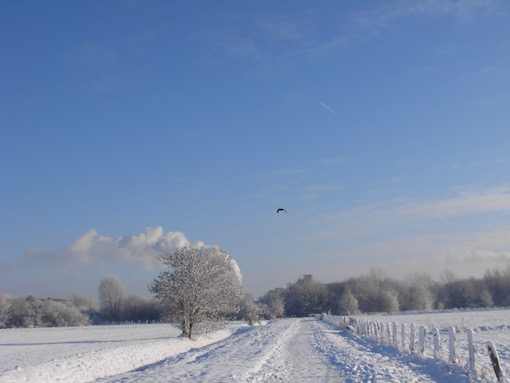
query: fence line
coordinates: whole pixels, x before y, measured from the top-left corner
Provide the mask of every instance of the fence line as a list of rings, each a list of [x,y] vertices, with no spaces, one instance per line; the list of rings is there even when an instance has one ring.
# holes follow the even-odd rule
[[[415,344],[416,330],[416,324],[410,323],[409,345],[407,350],[406,343],[406,326],[404,322],[401,325],[400,343],[398,339],[398,326],[397,322],[387,323],[347,317],[335,316],[323,314],[322,319],[340,327],[346,328],[361,336],[372,339],[395,346],[403,352],[415,353],[424,358],[426,354],[426,344],[425,340],[427,333],[426,327],[421,324],[418,328],[418,342],[417,349]],[[504,382],[505,374],[500,364],[500,359],[496,347],[493,342],[488,342],[486,346],[488,351],[491,363],[498,382]],[[452,364],[459,364],[460,360],[456,354],[456,327],[448,327],[448,362]],[[474,332],[471,328],[466,330],[468,342],[468,351],[469,359],[466,367],[471,374],[476,375],[475,351],[473,341]],[[434,360],[441,361],[441,344],[440,331],[437,327],[432,329],[433,345]]]

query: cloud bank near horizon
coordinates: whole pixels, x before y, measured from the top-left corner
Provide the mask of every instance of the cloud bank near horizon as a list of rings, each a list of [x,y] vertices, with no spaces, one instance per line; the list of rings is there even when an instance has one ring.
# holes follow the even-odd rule
[[[142,233],[135,235],[122,236],[116,239],[108,236],[100,235],[96,229],[92,229],[82,234],[69,246],[53,251],[44,251],[38,248],[32,249],[25,254],[24,261],[28,263],[57,264],[60,271],[64,272],[72,263],[77,262],[84,264],[115,260],[133,261],[138,262],[147,270],[153,270],[161,266],[158,259],[161,254],[173,252],[178,248],[190,245],[197,247],[206,246],[201,240],[192,245],[183,232],[178,231],[174,232],[170,231],[165,233],[162,227],[149,227]]]
[[[147,270],[153,270],[164,267],[158,258],[163,254],[172,253],[179,248],[190,246],[198,248],[210,247],[199,241],[192,244],[182,231],[169,231],[165,233],[162,226],[146,228],[144,232],[134,235],[122,236],[116,239],[108,236],[100,235],[96,229],[89,230],[82,234],[69,246],[49,252],[36,248],[29,251],[24,255],[24,264],[43,264],[56,267],[63,274],[73,263],[87,264],[118,260],[128,262],[139,262]],[[240,282],[242,281],[242,276],[237,262],[233,259],[232,264],[233,271]]]

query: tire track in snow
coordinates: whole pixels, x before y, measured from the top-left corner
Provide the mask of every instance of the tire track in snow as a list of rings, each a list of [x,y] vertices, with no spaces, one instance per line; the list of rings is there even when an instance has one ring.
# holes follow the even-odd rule
[[[110,377],[99,382],[121,382],[125,383],[134,382],[171,382],[175,383],[184,382],[224,382],[229,381],[238,382],[255,375],[292,332],[298,320],[294,319],[287,319],[270,322],[263,326],[243,327],[228,338],[205,347],[198,348],[141,369],[124,374]]]
[[[276,342],[272,348],[258,362],[255,367],[239,378],[239,382],[258,382],[281,381],[288,381],[288,370],[287,366],[289,362],[285,350],[288,341],[295,336],[296,333],[299,328],[299,321],[295,320],[289,328],[277,338]]]
[[[393,347],[378,344],[364,339],[316,319],[304,318],[300,319],[286,319],[269,322],[267,325],[241,328],[231,336],[208,346],[197,348],[137,371],[111,377],[100,382],[144,383],[171,382],[175,383],[184,382],[242,382],[249,383],[262,382],[266,383],[287,382],[291,383],[326,382],[453,382],[469,382],[468,377],[461,376],[432,362],[425,361],[414,356],[402,355]]]
[[[323,334],[324,328],[316,319],[303,318],[298,321],[280,338],[278,343],[261,368],[245,377],[244,382],[322,382],[342,382],[343,378],[335,365],[331,363],[331,355],[327,354],[332,347]]]

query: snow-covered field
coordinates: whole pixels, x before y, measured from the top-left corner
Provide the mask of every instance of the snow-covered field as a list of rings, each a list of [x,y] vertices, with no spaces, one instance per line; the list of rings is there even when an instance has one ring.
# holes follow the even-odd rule
[[[468,345],[467,329],[473,330],[473,343],[475,351],[475,365],[478,375],[488,375],[491,379],[494,374],[487,348],[487,344],[490,340],[495,345],[504,368],[510,369],[510,309],[494,309],[492,310],[461,310],[421,313],[409,313],[369,315],[357,316],[356,318],[371,322],[377,322],[393,328],[393,323],[397,323],[397,343],[399,349],[407,351],[409,344],[411,323],[414,323],[416,329],[422,325],[426,327],[425,348],[424,358],[433,358],[434,354],[433,336],[432,332],[434,328],[440,329],[440,361],[449,361],[449,327],[455,327],[455,352],[457,363],[463,366],[469,362]],[[401,324],[406,323],[405,347],[402,346]],[[416,343],[419,337],[416,333]],[[384,343],[391,343],[385,339]]]
[[[0,330],[0,382],[154,382],[377,382],[496,382],[493,373],[469,375],[464,367],[434,360],[431,355],[420,356],[402,351],[394,346],[360,336],[329,323],[312,318],[294,318],[267,322],[263,325],[249,327],[240,323],[232,323],[225,329],[192,341],[179,337],[180,331],[166,324],[79,327],[69,328],[9,329]],[[442,329],[455,324],[460,330],[467,326],[474,329],[477,348],[484,348],[485,341],[492,340],[497,345],[504,370],[510,367],[510,310],[496,310],[483,312],[461,312],[365,317],[374,321],[424,324]]]
[[[204,346],[230,336],[239,324],[203,337],[196,341],[190,341],[179,336],[181,331],[167,324],[96,326],[56,328],[12,329],[0,329],[0,382],[89,382],[101,378],[122,373],[186,352],[192,348]]]

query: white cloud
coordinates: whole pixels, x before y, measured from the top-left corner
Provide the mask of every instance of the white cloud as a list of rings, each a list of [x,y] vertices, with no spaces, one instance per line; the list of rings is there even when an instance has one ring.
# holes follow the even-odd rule
[[[90,252],[91,249],[94,244],[94,240],[97,235],[97,230],[93,229],[83,234],[70,246],[69,251],[73,255],[82,262],[87,263],[91,261]]]
[[[307,234],[304,238],[308,240],[323,240],[340,237],[344,238],[361,237],[377,234],[390,233],[398,229],[403,233],[411,225],[415,227],[426,223],[437,222],[444,222],[450,219],[480,216],[488,214],[510,212],[510,190],[508,186],[480,190],[470,190],[462,191],[451,197],[436,199],[396,199],[376,202],[366,205],[357,206],[351,209],[318,215],[309,221]]]
[[[419,16],[426,16],[441,17],[450,16],[454,17],[457,22],[464,24],[472,21],[473,17],[482,9],[489,7],[491,2],[486,0],[460,0],[454,1],[432,0],[427,0],[423,1],[405,1],[397,4],[393,3],[384,3],[370,11],[358,14],[356,18],[357,23],[362,29],[377,32],[402,19]]]
[[[415,271],[427,272],[437,277],[445,270],[452,270],[457,276],[483,276],[485,270],[510,263],[510,187],[503,186],[493,188],[464,190],[450,196],[436,199],[397,199],[384,201],[317,216],[305,224],[296,240],[304,245],[316,244],[325,250],[318,261],[311,266],[310,272],[331,281],[366,271],[371,267],[380,267],[392,275],[400,277]]]
[[[159,226],[154,228],[147,228],[144,233],[122,237],[116,240],[116,245],[119,255],[128,260],[139,260],[145,268],[150,270],[155,268],[159,265],[158,256],[164,253],[170,253],[179,248],[190,244],[183,232],[170,232],[164,233],[163,228]]]
[[[460,193],[456,196],[449,198],[432,201],[424,201],[410,202],[396,208],[395,213],[400,216],[415,219],[438,219],[452,217],[506,211],[510,211],[510,190],[506,187],[501,188],[497,188],[476,192],[468,191]]]
[[[205,247],[204,243],[199,241],[192,245],[183,232],[164,232],[162,227],[150,227],[140,234],[124,236],[115,239],[111,237],[99,235],[95,228],[80,235],[70,246],[50,252],[35,248],[25,253],[25,261],[29,263],[47,264],[54,265],[61,271],[65,272],[72,263],[77,262],[85,264],[109,261],[114,260],[139,262],[147,270],[152,270],[162,266],[159,261],[159,256],[165,253],[170,253],[179,248],[189,245],[197,247]]]

